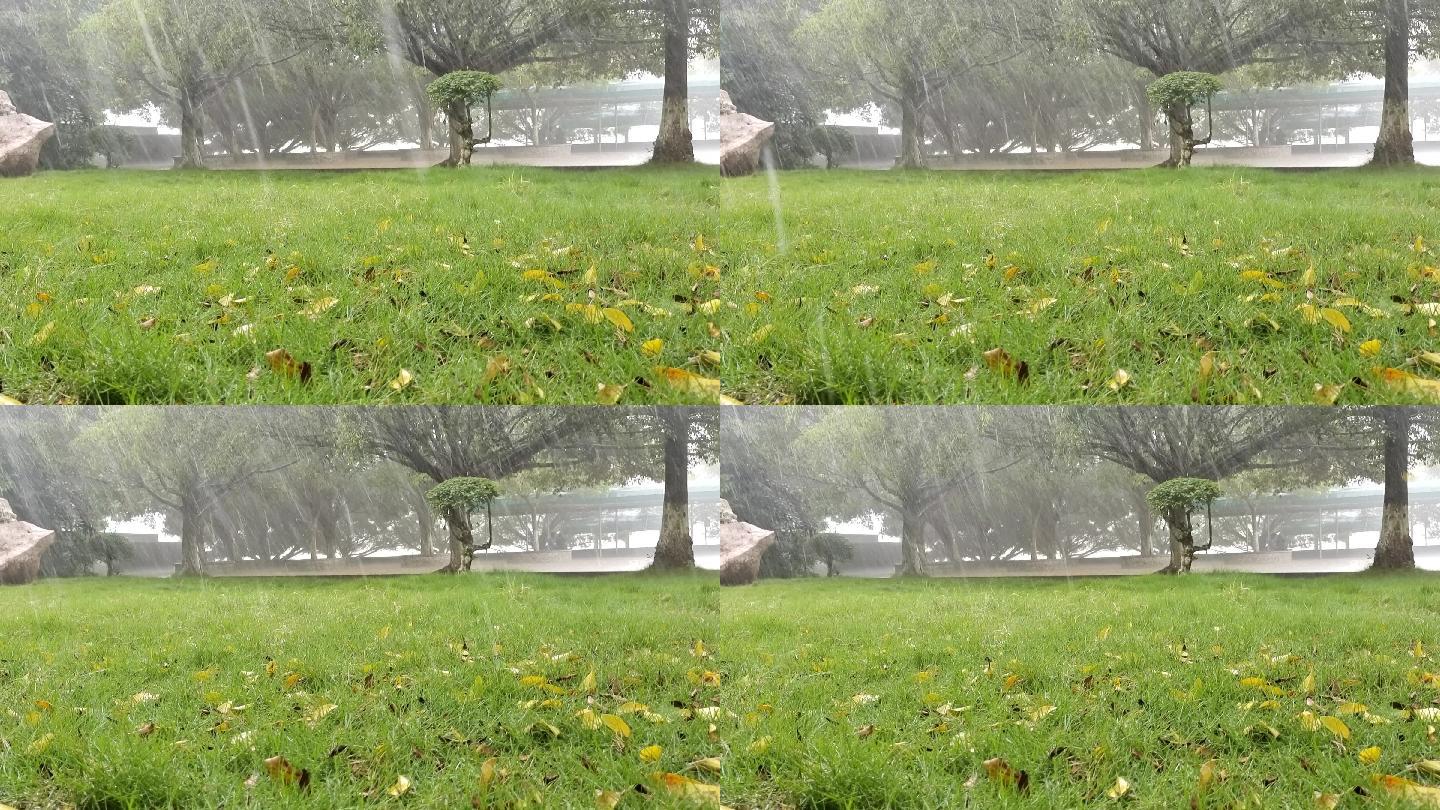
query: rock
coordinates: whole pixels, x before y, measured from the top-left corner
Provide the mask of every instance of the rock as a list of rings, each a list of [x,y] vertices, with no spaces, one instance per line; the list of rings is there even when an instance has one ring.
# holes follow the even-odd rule
[[[0,91],[0,177],[17,177],[32,174],[37,167],[42,146],[55,132],[55,125],[21,113],[17,110],[7,93]]]
[[[731,177],[744,176],[755,173],[759,169],[761,152],[775,133],[775,124],[738,111],[725,90],[720,92],[720,127],[721,131],[720,162],[722,175]]]
[[[4,499],[0,499],[0,584],[26,584],[35,580],[39,575],[41,554],[54,542],[55,533],[17,519],[13,511]]]
[[[753,583],[758,577],[761,557],[775,540],[775,533],[738,520],[726,501],[722,499],[720,503],[720,535],[721,557],[720,580],[722,585],[744,585]]]

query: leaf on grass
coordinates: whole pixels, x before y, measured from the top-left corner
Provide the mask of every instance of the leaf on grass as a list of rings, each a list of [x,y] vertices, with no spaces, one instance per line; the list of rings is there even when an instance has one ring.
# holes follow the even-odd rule
[[[1117,777],[1115,782],[1106,792],[1106,796],[1114,801],[1122,798],[1130,791],[1130,785],[1128,781],[1122,777]]]
[[[987,351],[982,354],[986,366],[991,370],[1005,377],[1014,377],[1022,384],[1028,380],[1029,372],[1028,364],[1024,361],[1018,361],[1002,348],[998,347]]]
[[[1376,369],[1376,373],[1383,382],[1404,392],[1433,399],[1440,399],[1440,380],[1426,379],[1397,368],[1382,368]]]
[[[1107,386],[1113,391],[1117,392],[1129,384],[1131,378],[1129,372],[1122,368],[1115,372],[1107,383]]]
[[[660,785],[669,793],[683,797],[718,803],[720,798],[720,786],[701,782],[677,773],[663,772],[656,777]]]
[[[334,297],[323,297],[313,301],[311,304],[301,310],[300,314],[314,320],[338,304],[338,299]]]
[[[634,331],[634,326],[631,320],[626,313],[619,309],[615,308],[604,308],[601,312],[604,317],[623,332],[629,333]]]
[[[1440,788],[1426,786],[1398,776],[1390,775],[1376,776],[1376,785],[1388,793],[1414,802],[1420,806],[1436,808],[1440,808]]]
[[[40,345],[46,342],[53,332],[56,326],[56,322],[52,320],[43,325],[33,336],[31,340],[31,345]]]
[[[612,810],[617,807],[623,797],[620,792],[612,790],[596,790],[595,804],[598,810]]]
[[[0,406],[15,405],[23,405],[24,403],[17,399],[6,395],[0,394]]]
[[[602,724],[611,730],[618,736],[623,738],[627,738],[631,736],[631,728],[623,719],[616,715],[610,714],[601,714],[599,719]]]
[[[661,367],[656,369],[656,374],[669,385],[691,394],[699,396],[718,396],[720,391],[720,380],[698,375],[684,369],[673,367]]]
[[[1343,391],[1345,385],[1329,384],[1322,384],[1316,383],[1313,389],[1313,398],[1316,403],[1326,405],[1334,405]]]
[[[1323,319],[1339,332],[1344,333],[1349,333],[1352,327],[1348,318],[1337,309],[1327,307],[1319,310],[1319,317]]]
[[[1382,753],[1382,749],[1377,746],[1371,746],[1360,750],[1357,754],[1358,760],[1363,764],[1371,765],[1376,763],[1381,759]]]
[[[614,384],[597,383],[597,389],[596,400],[598,404],[605,405],[613,405],[617,403],[623,394],[627,386]]]
[[[283,785],[296,787],[302,791],[308,789],[310,778],[308,770],[296,767],[282,756],[277,755],[264,760],[265,769],[271,778]]]
[[[1379,339],[1371,339],[1361,343],[1358,347],[1359,353],[1364,357],[1374,357],[1380,354],[1384,345]]]
[[[985,760],[983,764],[987,777],[992,781],[1005,788],[1012,788],[1019,792],[1027,792],[1029,781],[1028,773],[1023,770],[1016,769],[1002,758],[997,757]]]
[[[1320,725],[1337,737],[1346,740],[1350,738],[1351,734],[1350,730],[1344,722],[1335,716],[1326,715],[1319,717]]]
[[[640,749],[638,755],[642,762],[651,763],[656,762],[662,757],[663,751],[662,747],[658,745],[650,745]]]
[[[302,382],[308,382],[313,370],[310,363],[296,360],[289,352],[282,348],[277,348],[265,354],[265,359],[272,370],[286,377],[297,378]]]
[[[651,357],[657,356],[662,352],[664,344],[664,340],[657,338],[653,338],[642,342],[641,349],[642,354]]]
[[[395,783],[387,789],[387,794],[393,797],[397,797],[405,795],[411,788],[411,781],[406,775],[398,775]]]

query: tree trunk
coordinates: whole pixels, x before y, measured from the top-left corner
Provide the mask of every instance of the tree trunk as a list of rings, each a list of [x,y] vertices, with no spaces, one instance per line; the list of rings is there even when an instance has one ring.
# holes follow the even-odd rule
[[[688,76],[689,32],[691,20],[690,0],[664,0],[664,83],[660,128],[654,145],[651,163],[672,164],[690,163],[694,161],[693,136],[690,128],[688,98]]]
[[[459,507],[448,507],[441,512],[448,529],[450,545],[450,561],[442,571],[449,573],[470,572],[474,553],[474,540],[468,511]]]
[[[1408,472],[1410,452],[1411,411],[1404,407],[1384,408],[1382,416],[1384,427],[1384,484],[1383,507],[1380,534],[1371,570],[1406,570],[1415,568],[1415,562],[1409,517]]]
[[[1379,167],[1413,166],[1415,162],[1409,103],[1409,73],[1411,53],[1409,0],[1384,0],[1385,20],[1385,73],[1382,115],[1379,133],[1370,165]]]
[[[922,169],[926,168],[921,146],[922,136],[919,110],[911,95],[907,93],[902,98],[900,103],[902,116],[900,142],[900,154],[894,168],[903,169]]]
[[[1193,533],[1189,514],[1183,507],[1173,506],[1168,508],[1161,514],[1169,530],[1170,548],[1170,563],[1158,572],[1164,574],[1189,574],[1195,553]]]
[[[1154,527],[1154,518],[1148,511],[1142,511],[1138,519],[1139,523],[1139,548],[1140,556],[1151,556],[1153,553],[1153,547],[1152,542]]]
[[[418,520],[420,537],[420,546],[419,551],[422,556],[431,556],[434,554],[433,531],[433,517],[428,511],[420,513]]]
[[[180,576],[200,576],[204,575],[202,512],[193,495],[185,494],[181,500],[181,565]]]
[[[474,144],[473,126],[469,107],[463,102],[454,102],[446,106],[446,113],[450,134],[449,155],[445,165],[455,167],[470,165]]]
[[[180,141],[181,153],[178,168],[185,169],[205,169],[203,153],[203,131],[202,114],[198,104],[194,102],[187,96],[182,96],[179,102],[181,114],[181,130]]]
[[[693,541],[690,532],[688,507],[689,429],[689,416],[685,415],[673,421],[666,419],[667,427],[664,442],[664,491],[660,534],[651,568],[658,570],[673,570],[690,569],[694,567]]]
[[[1195,144],[1193,121],[1190,108],[1183,104],[1176,104],[1166,109],[1166,115],[1170,125],[1170,157],[1162,166],[1177,168],[1190,167],[1193,157]]]
[[[902,511],[901,543],[902,561],[899,575],[921,577],[928,575],[928,561],[926,557],[924,538],[925,523],[922,510],[907,504]]]

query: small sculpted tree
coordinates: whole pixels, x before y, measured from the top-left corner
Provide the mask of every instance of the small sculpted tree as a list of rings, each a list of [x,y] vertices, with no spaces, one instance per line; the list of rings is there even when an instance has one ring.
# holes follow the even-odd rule
[[[1178,558],[1160,572],[1167,574],[1184,574],[1190,572],[1196,552],[1210,550],[1213,541],[1209,540],[1202,546],[1197,545],[1193,534],[1192,515],[1202,504],[1208,510],[1211,503],[1220,496],[1221,491],[1217,483],[1206,478],[1173,478],[1158,485],[1147,493],[1146,500],[1152,511],[1164,520],[1168,528],[1173,549],[1178,550]],[[1212,527],[1207,517],[1207,530]]]
[[[426,86],[427,97],[438,107],[446,111],[452,140],[460,148],[445,165],[458,166],[469,166],[477,140],[475,140],[471,110],[478,103],[484,102],[488,124],[486,134],[478,143],[489,144],[493,136],[493,96],[503,86],[501,80],[494,75],[483,71],[460,70],[448,73]]]
[[[1213,98],[1222,88],[1220,80],[1212,74],[1193,71],[1182,71],[1169,74],[1150,84],[1147,90],[1148,99],[1166,115],[1170,123],[1172,137],[1181,147],[1175,165],[1180,168],[1190,167],[1196,147],[1210,143],[1214,135]],[[1195,134],[1194,117],[1195,107],[1204,102],[1208,124],[1206,138],[1198,139]]]
[[[476,550],[470,520],[475,509],[481,506],[485,507],[487,535],[486,540],[479,550],[489,549],[493,541],[492,504],[500,493],[497,485],[489,479],[477,477],[456,477],[442,482],[429,490],[425,497],[430,506],[443,515],[450,530],[451,554],[451,563],[445,570],[452,573],[471,570],[474,554]]]

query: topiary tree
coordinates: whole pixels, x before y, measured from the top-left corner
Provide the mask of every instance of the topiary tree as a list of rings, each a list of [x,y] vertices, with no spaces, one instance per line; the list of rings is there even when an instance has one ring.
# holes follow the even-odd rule
[[[1208,73],[1192,71],[1182,71],[1165,75],[1148,86],[1147,95],[1150,101],[1166,115],[1170,123],[1172,138],[1181,146],[1177,157],[1171,157],[1164,165],[1172,167],[1190,167],[1196,146],[1209,144],[1214,136],[1213,98],[1223,87],[1218,77]],[[1202,140],[1196,140],[1193,116],[1194,108],[1203,101],[1205,105],[1208,125],[1207,136]]]
[[[452,139],[460,146],[458,154],[453,153],[445,164],[451,166],[469,166],[476,142],[474,137],[471,108],[482,101],[486,107],[487,133],[478,143],[490,143],[493,136],[493,96],[504,85],[498,77],[488,72],[471,70],[461,70],[448,73],[427,85],[426,96],[438,107],[444,109],[450,122]]]
[[[1146,500],[1151,510],[1165,521],[1169,529],[1172,548],[1172,562],[1158,573],[1181,574],[1190,572],[1196,552],[1209,550],[1213,542],[1213,530],[1209,516],[1210,504],[1221,495],[1221,490],[1215,481],[1198,478],[1175,478],[1159,484],[1147,493]],[[1207,531],[1210,535],[1205,546],[1196,546],[1190,517],[1201,504],[1207,508]]]
[[[442,571],[452,573],[470,570],[476,549],[469,517],[477,507],[484,505],[486,513],[487,538],[481,550],[490,548],[493,542],[492,503],[500,493],[498,486],[490,479],[475,477],[455,477],[438,484],[426,493],[425,498],[432,508],[441,514],[448,527],[451,544],[451,561]]]

